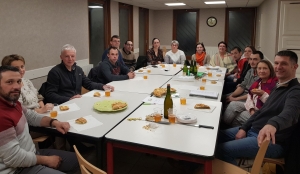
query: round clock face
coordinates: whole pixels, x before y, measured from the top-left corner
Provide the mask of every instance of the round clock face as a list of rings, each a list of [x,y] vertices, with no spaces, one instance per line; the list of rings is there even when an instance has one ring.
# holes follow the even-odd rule
[[[209,17],[207,20],[207,25],[211,27],[214,27],[217,23],[217,19],[214,17]]]

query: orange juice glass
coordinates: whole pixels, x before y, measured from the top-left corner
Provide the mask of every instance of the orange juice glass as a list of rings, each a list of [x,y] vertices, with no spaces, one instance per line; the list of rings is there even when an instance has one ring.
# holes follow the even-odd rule
[[[56,118],[58,114],[56,110],[52,110],[51,112],[50,110],[50,117],[52,118]]]
[[[165,68],[165,66],[166,65],[162,64],[162,68]]]
[[[111,90],[109,89],[105,89],[105,97],[110,97]]]
[[[176,120],[176,118],[175,114],[170,114],[169,116],[168,114],[168,119],[170,123],[174,124]]]
[[[145,74],[143,77],[144,79],[148,79],[148,76]]]
[[[205,90],[205,86],[200,86],[200,90]]]
[[[162,118],[162,115],[157,113],[154,115],[154,118],[155,122],[160,122]]]
[[[177,66],[176,63],[173,63],[173,67],[176,67]]]
[[[208,71],[208,77],[212,77],[212,72],[210,71]]]
[[[206,83],[206,78],[202,78],[202,83]]]
[[[182,98],[184,97],[180,98],[180,104],[182,105],[186,105],[186,98]]]
[[[151,69],[148,69],[147,72],[150,73],[151,73]]]

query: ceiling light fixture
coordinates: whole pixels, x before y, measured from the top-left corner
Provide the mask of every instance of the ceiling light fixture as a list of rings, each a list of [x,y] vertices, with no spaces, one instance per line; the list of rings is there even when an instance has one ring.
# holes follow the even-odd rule
[[[183,3],[165,3],[165,5],[170,6],[183,6],[187,4]]]
[[[225,4],[225,1],[205,1],[207,2],[203,2],[206,4]]]
[[[90,8],[104,8],[101,6],[87,6]]]

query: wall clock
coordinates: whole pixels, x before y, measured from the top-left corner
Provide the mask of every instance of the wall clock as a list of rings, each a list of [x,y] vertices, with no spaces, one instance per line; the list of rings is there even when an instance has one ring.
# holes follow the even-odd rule
[[[206,22],[209,27],[214,27],[217,23],[217,19],[216,18],[211,16],[210,18],[209,16]]]

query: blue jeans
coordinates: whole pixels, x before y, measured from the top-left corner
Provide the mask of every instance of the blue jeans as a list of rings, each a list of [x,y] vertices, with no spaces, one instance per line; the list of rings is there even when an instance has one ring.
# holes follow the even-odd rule
[[[225,161],[232,164],[237,165],[236,158],[241,158],[241,157],[254,159],[259,149],[257,141],[258,131],[255,130],[251,128],[247,133],[246,137],[242,139],[235,140],[235,136],[239,130],[239,127],[235,127],[225,130],[221,130],[219,133],[218,138],[218,142],[216,150],[215,156],[221,160]],[[264,157],[271,158],[278,158],[283,157],[284,150],[282,146],[277,144],[274,144],[270,143],[266,153]]]

